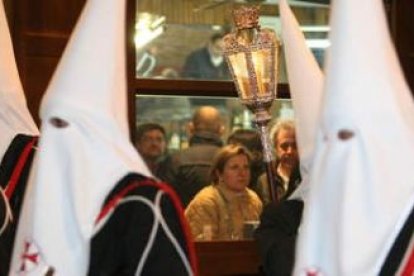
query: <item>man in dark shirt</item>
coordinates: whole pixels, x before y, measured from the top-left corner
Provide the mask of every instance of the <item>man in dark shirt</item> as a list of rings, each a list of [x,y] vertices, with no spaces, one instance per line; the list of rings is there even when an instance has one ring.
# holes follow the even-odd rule
[[[219,112],[216,108],[209,106],[203,106],[196,110],[189,127],[191,135],[189,143],[190,147],[176,153],[170,157],[167,161],[165,177],[165,181],[173,186],[180,197],[184,206],[187,206],[196,193],[209,184],[210,180],[209,174],[212,160],[216,152],[222,145],[221,137],[224,131],[224,126]]]
[[[200,79],[216,79],[214,80],[230,79],[229,70],[223,56],[223,34],[217,33],[212,35],[208,44],[208,45],[193,52],[187,57],[183,70],[183,77],[187,78]]]
[[[162,179],[163,169],[161,165],[164,158],[165,160],[166,146],[166,134],[165,130],[161,125],[154,123],[145,123],[138,126],[136,133],[135,145],[138,151],[153,174],[155,176]]]

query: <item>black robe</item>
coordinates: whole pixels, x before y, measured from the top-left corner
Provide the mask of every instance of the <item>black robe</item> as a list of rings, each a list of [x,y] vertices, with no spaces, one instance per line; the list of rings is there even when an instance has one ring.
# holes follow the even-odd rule
[[[194,246],[191,240],[188,226],[183,216],[183,211],[179,199],[168,185],[163,184],[137,174],[131,174],[124,178],[113,190],[107,198],[97,222],[97,232],[91,242],[90,262],[88,275],[115,275],[119,276],[126,275],[135,275],[139,262],[144,259],[141,275],[189,275],[176,249],[161,224],[157,224],[158,228],[153,232],[154,215],[149,205],[157,203],[157,196],[162,194],[159,204],[162,216],[178,246],[182,250],[183,256],[191,267],[192,273],[196,274],[196,264]],[[153,240],[152,246],[147,246]],[[145,258],[146,250],[148,250],[148,254]]]
[[[6,191],[8,203],[5,202],[3,197],[0,197],[0,229],[6,219],[8,221],[7,226],[2,234],[0,234],[0,276],[8,275],[14,241],[25,191],[28,177],[34,154],[35,146],[37,141],[37,137],[18,134],[13,140],[4,155],[0,165],[0,185],[3,190]],[[6,218],[6,203],[10,206],[13,218],[12,222]]]
[[[410,266],[407,264],[411,262],[413,266],[414,258],[414,248],[412,244],[414,237],[414,208],[410,214],[398,236],[395,241],[381,269],[380,274],[381,276],[392,275],[400,275],[401,272],[405,276],[404,270]],[[411,274],[413,271],[411,268]]]
[[[255,233],[255,238],[258,244],[259,252],[261,256],[263,269],[265,275],[273,276],[282,275],[292,275],[295,253],[295,247],[297,236],[297,234],[301,219],[303,210],[303,201],[299,200],[286,200],[277,205],[273,203],[266,206],[262,213],[259,226]]]
[[[266,275],[291,275],[293,269],[295,252],[295,246],[297,235],[297,230],[300,223],[303,207],[303,202],[295,200],[288,200],[283,202],[278,206],[271,204],[265,208],[262,214],[261,223],[256,232],[256,239],[258,243],[263,263],[263,269]],[[390,275],[413,275],[408,273],[412,273],[414,269],[411,265],[413,265],[414,261],[414,209],[413,209],[396,239],[386,258],[379,275],[383,276]]]

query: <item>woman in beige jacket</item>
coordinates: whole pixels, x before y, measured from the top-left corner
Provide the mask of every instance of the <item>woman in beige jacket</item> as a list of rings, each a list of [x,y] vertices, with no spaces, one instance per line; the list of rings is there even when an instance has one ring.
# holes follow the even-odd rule
[[[244,237],[243,232],[244,224],[254,221],[258,221],[262,208],[262,204],[258,196],[246,186],[250,183],[250,168],[251,156],[247,149],[239,145],[229,145],[222,148],[216,155],[213,163],[211,176],[213,181],[212,185],[206,187],[199,192],[190,203],[185,212],[190,225],[193,237],[198,240],[230,240],[241,239]]]

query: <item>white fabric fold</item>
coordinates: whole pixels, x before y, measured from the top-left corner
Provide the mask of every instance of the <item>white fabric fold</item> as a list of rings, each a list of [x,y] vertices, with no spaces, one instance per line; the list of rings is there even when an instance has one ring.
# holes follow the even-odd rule
[[[295,275],[303,275],[313,271],[319,275],[377,275],[392,244],[413,206],[414,200],[414,176],[411,171],[414,160],[414,103],[409,89],[405,81],[392,43],[388,31],[382,2],[375,0],[335,0],[332,7],[331,24],[331,46],[327,60],[325,89],[321,120],[317,135],[317,141],[310,179],[310,194],[306,203],[296,253]]]
[[[106,197],[119,181],[129,173],[135,172],[152,178],[151,173],[130,142],[127,124],[127,113],[125,61],[125,0],[88,0],[45,95],[41,104],[42,135],[36,160],[37,164],[30,177],[33,185],[26,198],[22,220],[24,225],[19,228],[11,274],[22,269],[22,264],[29,261],[20,258],[25,249],[24,243],[28,242],[38,248],[42,266],[53,268],[57,275],[85,275],[88,267],[89,253],[89,244],[93,234],[94,224]],[[29,271],[25,271],[26,275],[37,275],[38,266]],[[63,120],[63,127],[56,127],[56,119]]]
[[[316,136],[316,131],[318,123],[322,98],[324,76],[315,58],[306,43],[305,38],[295,17],[286,0],[279,1],[279,7],[282,26],[282,35],[291,96],[293,107],[295,114],[296,138],[298,144],[298,148],[300,160],[302,182],[300,187],[292,194],[291,198],[303,198],[306,190],[309,188],[308,182],[312,159],[314,151]]]

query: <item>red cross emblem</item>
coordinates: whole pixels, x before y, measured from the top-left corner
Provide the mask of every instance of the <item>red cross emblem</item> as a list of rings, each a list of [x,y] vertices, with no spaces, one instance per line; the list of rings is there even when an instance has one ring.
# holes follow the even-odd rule
[[[39,265],[40,258],[40,254],[38,249],[36,245],[34,243],[25,241],[23,254],[21,255],[21,259],[22,263],[20,269],[21,272],[27,272],[31,270],[35,267]]]
[[[318,269],[314,268],[310,268],[306,270],[306,276],[322,276],[321,272]]]

